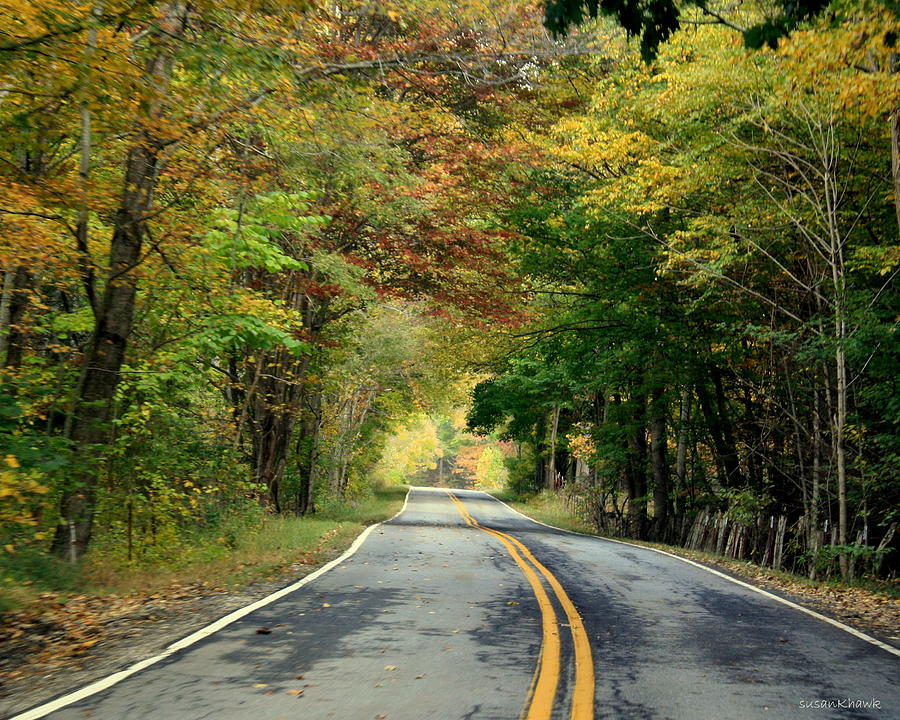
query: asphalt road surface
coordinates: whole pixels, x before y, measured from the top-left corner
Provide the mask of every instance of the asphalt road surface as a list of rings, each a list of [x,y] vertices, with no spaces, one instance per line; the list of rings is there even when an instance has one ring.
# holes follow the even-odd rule
[[[900,718],[900,657],[848,632],[697,567],[650,550],[557,531],[524,518],[483,492],[414,488],[401,515],[372,531],[354,554],[310,583],[100,692],[37,717],[72,720],[319,720],[467,720],[590,720],[594,718],[656,720],[827,718]]]

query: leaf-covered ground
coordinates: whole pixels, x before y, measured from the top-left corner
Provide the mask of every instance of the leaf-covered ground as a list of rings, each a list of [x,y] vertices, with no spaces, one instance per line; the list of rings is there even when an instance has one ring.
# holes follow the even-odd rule
[[[23,609],[5,612],[0,627],[0,717],[17,712],[79,687],[157,653],[175,641],[208,624],[211,618],[218,618],[298,580],[343,551],[359,533],[363,524],[358,521],[340,524],[319,536],[316,545],[298,549],[258,568],[246,567],[247,562],[237,562],[232,569],[230,587],[220,586],[211,581],[178,581],[156,585],[149,590],[99,595],[47,592],[39,595]],[[376,512],[368,521],[383,520],[399,508],[404,488],[388,492],[356,512]]]
[[[0,613],[0,717],[20,711],[146,658],[211,621],[295,582],[346,549],[366,525],[386,520],[400,510],[407,490],[405,486],[376,487],[370,498],[333,506],[309,518],[271,518],[260,532],[243,534],[233,552],[213,563],[189,564],[177,571],[163,566],[146,568],[144,573],[112,575],[117,592],[47,592],[26,596],[19,609]]]
[[[221,617],[303,577],[339,552],[343,547],[298,555],[297,561],[282,568],[266,581],[252,584],[238,591],[230,591],[207,583],[173,584],[150,593],[135,593],[123,596],[63,596],[52,593],[41,594],[39,604],[28,609],[7,614],[0,629],[0,716],[17,712],[116,671],[134,662],[157,653],[173,642],[208,624],[211,618]]]

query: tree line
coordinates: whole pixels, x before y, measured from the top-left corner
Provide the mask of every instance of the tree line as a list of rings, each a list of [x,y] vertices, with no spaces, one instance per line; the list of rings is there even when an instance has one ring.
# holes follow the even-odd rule
[[[183,541],[266,512],[309,514],[318,506],[365,491],[390,437],[418,412],[446,412],[476,375],[469,426],[517,442],[509,480],[517,489],[559,488],[607,532],[685,543],[698,518],[717,513],[762,527],[774,515],[787,518],[791,562],[811,573],[889,571],[898,499],[896,278],[900,188],[900,84],[896,71],[897,15],[884,3],[753,3],[734,8],[705,3],[443,3],[432,0],[324,5],[282,0],[233,6],[203,2],[40,3],[0,20],[0,173],[1,516],[6,553],[28,548],[77,562],[92,545],[132,560]]]
[[[698,515],[714,513],[768,530],[775,515],[787,518],[792,567],[816,574],[889,571],[898,504],[897,301],[895,289],[898,255],[896,13],[879,2],[832,6],[829,16],[786,19],[762,51],[754,30],[771,23],[761,5],[720,16],[708,5],[686,6],[666,42],[645,36],[645,61],[631,58],[610,62],[571,114],[542,128],[522,128],[522,138],[542,152],[521,172],[519,204],[506,214],[507,226],[522,238],[510,251],[530,283],[534,321],[517,334],[517,345],[475,391],[469,427],[484,432],[500,430],[525,448],[517,471],[521,489],[560,488],[579,498],[590,521],[609,533],[684,544]]]
[[[555,58],[579,53],[583,41],[554,42],[541,27],[538,7],[507,2],[492,8],[426,2],[313,4],[300,0],[242,3],[115,1],[74,6],[60,1],[25,5],[0,21],[0,160],[0,262],[3,279],[0,325],[2,376],[3,536],[9,553],[20,547],[50,548],[57,557],[78,561],[97,537],[129,557],[191,531],[257,509],[308,514],[322,502],[361,490],[394,423],[448,390],[463,371],[465,351],[450,357],[437,340],[465,324],[509,323],[517,310],[499,290],[507,281],[502,230],[487,220],[502,191],[493,168],[506,161],[495,139],[507,106]]]

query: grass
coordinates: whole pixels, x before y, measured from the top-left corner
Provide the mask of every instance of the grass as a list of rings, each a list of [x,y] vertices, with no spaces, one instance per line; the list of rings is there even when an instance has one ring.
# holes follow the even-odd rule
[[[101,551],[89,555],[80,566],[74,567],[36,549],[0,556],[0,611],[39,609],[45,602],[63,603],[68,595],[121,595],[158,592],[178,586],[215,590],[231,590],[256,582],[272,579],[293,566],[319,564],[345,550],[365,526],[388,519],[400,509],[407,487],[376,488],[372,495],[359,502],[332,503],[312,517],[268,516],[256,528],[249,528],[225,544],[224,539],[198,534],[192,546],[187,546],[177,559],[167,558],[139,565],[115,561]]]
[[[588,523],[574,516],[562,503],[555,493],[546,491],[526,497],[518,496],[508,490],[492,492],[494,496],[521,512],[538,521],[567,530],[592,535],[599,536],[595,529]]]

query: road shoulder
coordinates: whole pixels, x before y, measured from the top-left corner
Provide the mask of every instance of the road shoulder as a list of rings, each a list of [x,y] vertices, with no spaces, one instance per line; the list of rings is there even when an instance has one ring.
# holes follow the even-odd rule
[[[205,583],[182,585],[135,597],[83,597],[58,608],[57,612],[19,624],[5,623],[0,652],[0,717],[9,717],[123,670],[137,662],[160,655],[171,645],[209,626],[211,622],[247,607],[299,582],[328,565],[347,551],[374,525],[360,526],[356,533],[344,533],[313,554],[298,549],[298,561],[282,567],[271,577],[235,590],[212,587]],[[47,652],[35,652],[32,647],[51,646]],[[54,643],[66,652],[53,652]],[[87,627],[80,635],[79,626]],[[405,502],[394,517],[405,508]],[[32,629],[36,637],[28,637]]]
[[[531,506],[527,503],[502,499],[504,503],[517,512],[537,522],[566,532],[595,537],[653,550],[659,550],[724,574],[733,579],[753,586],[866,634],[894,648],[900,649],[900,598],[854,586],[825,584],[809,584],[803,578],[785,573],[777,573],[750,563],[711,555],[675,546],[618,538],[607,538],[594,532],[573,518],[566,518]]]

